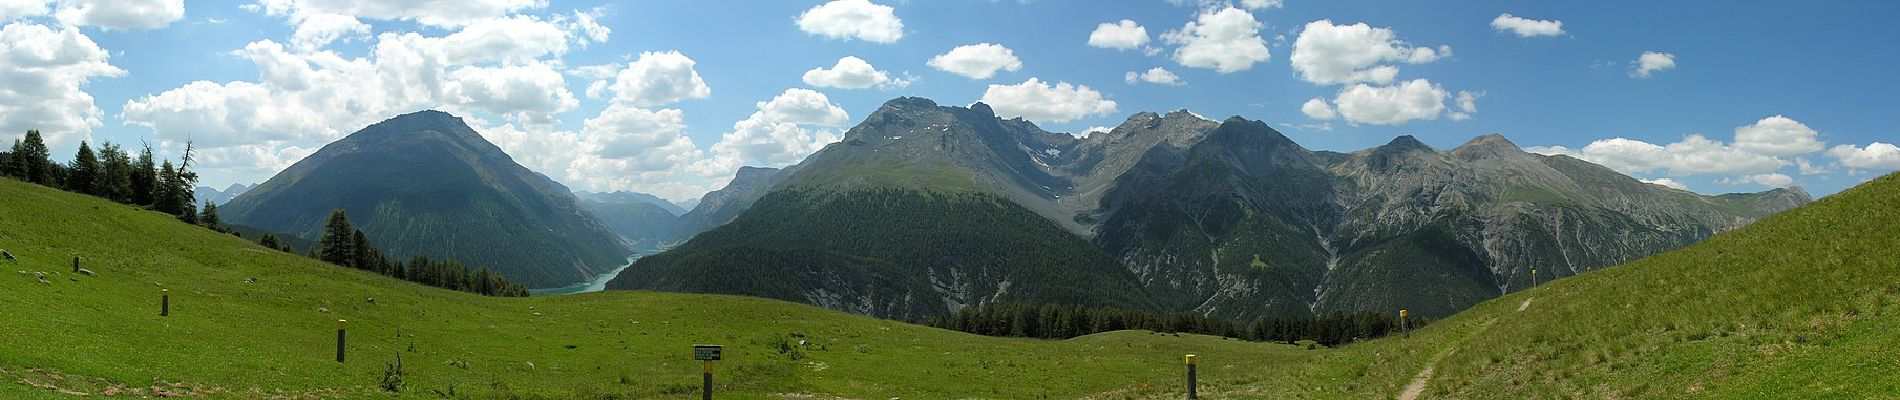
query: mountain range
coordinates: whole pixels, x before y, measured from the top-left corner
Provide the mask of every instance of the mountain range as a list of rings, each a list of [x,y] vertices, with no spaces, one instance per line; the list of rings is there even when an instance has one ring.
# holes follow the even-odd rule
[[[1405,308],[1423,316],[1443,316],[1532,284],[1532,280],[1566,276],[1673,249],[1813,200],[1798,188],[1711,197],[1647,183],[1575,158],[1527,153],[1500,135],[1483,135],[1444,151],[1405,135],[1376,148],[1347,153],[1307,150],[1264,123],[1236,117],[1214,122],[1187,111],[1135,114],[1113,129],[1082,138],[1042,130],[1026,120],[998,118],[988,105],[942,106],[924,98],[901,98],[887,102],[832,144],[784,170],[743,169],[727,188],[708,194],[675,225],[674,238],[688,241],[664,253],[642,259],[608,287],[768,296],[883,317],[916,320],[990,302],[1026,301],[1136,308],[1246,318]]]
[[[255,185],[233,184],[222,190],[219,190],[211,187],[203,186],[196,187],[194,191],[195,199],[198,203],[209,202],[221,206],[240,195]]]
[[[454,259],[471,266],[488,268],[529,287],[559,287],[586,280],[623,264],[632,247],[586,209],[566,187],[520,165],[456,117],[440,111],[422,111],[398,116],[369,126],[329,144],[220,207],[226,221],[316,241],[333,209],[344,209],[351,222],[377,247],[397,259],[419,256]]]

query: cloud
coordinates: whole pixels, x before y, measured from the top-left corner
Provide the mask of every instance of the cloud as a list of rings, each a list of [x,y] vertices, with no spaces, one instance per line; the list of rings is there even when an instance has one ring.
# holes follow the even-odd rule
[[[837,127],[848,123],[849,117],[842,108],[833,103],[822,93],[808,89],[790,88],[770,100],[756,103],[757,110],[747,118],[734,123],[732,131],[725,134],[720,141],[712,146],[713,157],[707,162],[712,168],[700,167],[710,173],[729,174],[741,165],[778,167],[793,164],[828,144],[837,142],[841,134],[838,130],[817,127]]]
[[[1642,79],[1650,78],[1654,72],[1665,70],[1672,69],[1676,66],[1675,57],[1673,54],[1669,53],[1650,51],[1646,51],[1641,54],[1637,60],[1631,62],[1634,67],[1630,72],[1630,76],[1635,78]]]
[[[1803,175],[1815,175],[1829,172],[1830,168],[1820,165],[1816,165],[1807,159],[1805,158],[1796,158],[1795,161],[1798,168],[1798,172]]]
[[[551,131],[557,115],[577,108],[578,102],[567,88],[560,61],[546,58],[565,53],[569,40],[580,40],[553,21],[523,16],[478,21],[439,37],[410,32],[378,34],[364,57],[348,58],[331,51],[293,52],[281,43],[269,40],[256,41],[230,54],[255,64],[259,73],[256,81],[197,82],[127,101],[119,117],[128,125],[150,127],[160,140],[161,149],[191,139],[201,150],[232,155],[221,159],[206,158],[205,168],[249,172],[253,166],[235,164],[241,160],[267,162],[266,154],[286,155],[283,149],[316,147],[392,115],[424,109],[440,109],[477,122],[483,114],[503,117],[519,130]],[[503,147],[520,159],[552,156],[522,153],[516,148]],[[554,150],[571,156],[575,147]],[[637,92],[633,94],[669,93],[662,91]]]
[[[1503,13],[1491,21],[1491,26],[1495,31],[1502,32],[1509,31],[1522,38],[1526,38],[1542,36],[1556,36],[1563,35],[1562,22],[1558,20],[1536,20],[1519,17],[1507,13]]]
[[[1893,144],[1881,142],[1874,142],[1864,147],[1846,144],[1836,146],[1829,150],[1827,154],[1838,159],[1841,164],[1850,168],[1884,170],[1900,170],[1900,148]]]
[[[1436,119],[1445,109],[1445,101],[1449,94],[1445,89],[1424,79],[1417,79],[1389,86],[1372,86],[1364,84],[1356,84],[1342,89],[1334,99],[1339,115],[1348,122],[1358,124],[1389,125],[1394,126],[1421,119]]]
[[[685,136],[686,127],[684,113],[677,109],[648,110],[623,104],[614,104],[605,109],[598,115],[584,121],[580,137],[589,154],[606,159],[625,161],[621,169],[643,171],[673,168],[691,161],[697,151],[691,140]]]
[[[1420,64],[1432,62],[1451,54],[1450,46],[1430,47],[1414,47],[1397,39],[1395,33],[1387,28],[1375,28],[1363,23],[1348,25],[1335,25],[1329,20],[1319,20],[1307,23],[1296,39],[1290,59],[1292,67],[1306,81],[1322,85],[1360,82],[1389,83],[1396,78],[1399,68],[1388,63]]]
[[[1240,6],[1250,10],[1257,10],[1276,9],[1284,7],[1284,0],[1240,0]]]
[[[800,14],[797,19],[796,24],[801,30],[809,34],[839,39],[856,39],[885,44],[897,42],[903,35],[903,22],[895,16],[893,7],[871,3],[867,0],[834,0],[824,4],[816,6]]]
[[[55,12],[56,18],[63,24],[75,26],[95,26],[110,29],[153,29],[162,28],[185,17],[185,9],[183,0],[62,0],[60,8]]]
[[[1783,157],[1816,152],[1824,149],[1824,143],[1817,140],[1818,133],[1802,123],[1780,115],[1776,115],[1762,119],[1753,124],[1735,128],[1735,147],[1747,151],[1770,156]]]
[[[933,68],[973,79],[988,79],[994,76],[998,70],[1016,71],[1022,68],[1022,63],[1014,54],[1012,50],[1004,46],[990,43],[958,46],[947,52],[936,56],[928,60],[927,64]]]
[[[0,0],[0,22],[7,22],[22,18],[41,16],[49,13],[48,0]]]
[[[696,71],[694,60],[677,51],[642,52],[636,60],[630,63],[616,75],[615,83],[605,88],[615,93],[614,102],[624,102],[637,106],[648,106],[668,104],[690,99],[708,98],[712,91]]]
[[[1053,86],[1036,78],[1031,78],[1021,83],[1013,85],[990,84],[979,101],[990,105],[1000,117],[1020,117],[1040,123],[1057,123],[1066,122],[1093,115],[1106,115],[1117,111],[1117,102],[1104,99],[1101,93],[1085,86],[1059,82]]]
[[[887,72],[875,69],[871,64],[855,56],[846,56],[839,59],[831,69],[821,67],[812,69],[804,73],[802,77],[804,83],[817,87],[851,89],[863,89],[878,86],[898,88],[908,86],[910,80],[892,78]]]
[[[473,109],[497,115],[508,115],[523,121],[552,124],[554,114],[577,108],[578,101],[571,92],[565,89],[566,82],[561,73],[546,63],[535,62],[523,65],[496,67],[467,67],[454,70],[450,75],[445,95],[450,103],[466,105]]]
[[[1094,47],[1122,50],[1139,49],[1144,47],[1149,43],[1150,39],[1146,29],[1132,20],[1124,19],[1116,23],[1102,23],[1089,35],[1088,45]]]
[[[360,18],[394,21],[412,21],[428,26],[442,28],[455,28],[487,20],[503,17],[519,11],[545,7],[545,0],[259,0],[256,4],[266,15],[290,17],[293,22],[302,20],[303,15],[334,14]]]
[[[300,16],[298,21],[294,22],[295,28],[290,40],[293,47],[305,52],[311,52],[324,47],[337,40],[346,40],[368,36],[371,27],[351,16],[338,14],[319,13]]]
[[[1183,84],[1176,75],[1162,67],[1157,67],[1141,72],[1130,71],[1125,73],[1124,78],[1127,83],[1132,84],[1139,82],[1145,82],[1154,84],[1171,85],[1179,85]]]
[[[0,138],[15,137],[33,128],[41,131],[50,146],[59,149],[89,138],[92,129],[102,125],[102,111],[82,87],[95,79],[125,76],[126,71],[110,64],[110,54],[75,27],[58,28],[23,22],[13,22],[0,27],[0,134]]]
[[[1793,185],[1793,178],[1787,175],[1779,173],[1765,173],[1763,174],[1754,174],[1731,178],[1725,178],[1719,181],[1720,183],[1732,185],[1750,184],[1751,183],[1774,188],[1784,188]]]
[[[1640,179],[1641,182],[1646,183],[1660,185],[1679,190],[1687,191],[1689,190],[1686,185],[1672,178],[1660,178],[1656,179]]]
[[[1301,108],[1301,112],[1309,118],[1317,120],[1330,120],[1338,117],[1337,113],[1334,108],[1321,98],[1315,97],[1305,102]]]
[[[1185,67],[1213,69],[1223,74],[1247,70],[1257,63],[1269,61],[1272,55],[1258,32],[1264,26],[1245,10],[1229,6],[1219,10],[1209,9],[1200,13],[1195,20],[1187,23],[1180,29],[1167,31],[1160,37],[1165,41],[1178,46],[1173,53],[1173,60]]]
[[[1475,103],[1476,99],[1484,96],[1484,92],[1475,92],[1462,90],[1457,93],[1455,104],[1458,110],[1449,113],[1450,119],[1454,121],[1462,121],[1470,119],[1477,111]]]
[[[1773,172],[1785,164],[1774,157],[1741,150],[1700,135],[1689,135],[1680,141],[1666,145],[1658,145],[1638,140],[1623,138],[1613,138],[1594,141],[1578,151],[1559,146],[1543,147],[1526,147],[1526,151],[1548,155],[1563,154],[1602,165],[1626,174],[1638,174],[1662,170],[1674,176],[1709,175],[1759,174]]]

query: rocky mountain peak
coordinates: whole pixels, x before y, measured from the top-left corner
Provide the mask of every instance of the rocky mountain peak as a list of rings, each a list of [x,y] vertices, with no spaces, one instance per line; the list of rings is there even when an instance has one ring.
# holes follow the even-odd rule
[[[1482,159],[1525,155],[1526,153],[1514,143],[1499,134],[1493,133],[1476,137],[1452,150],[1451,154],[1455,157],[1462,160],[1471,161]]]
[[[992,108],[988,105],[982,102],[976,102],[968,106],[970,110],[991,118],[995,118],[995,114]]]
[[[1395,138],[1386,144],[1375,148],[1375,151],[1382,152],[1407,152],[1416,150],[1435,151],[1433,148],[1418,140],[1413,135],[1402,135]]]

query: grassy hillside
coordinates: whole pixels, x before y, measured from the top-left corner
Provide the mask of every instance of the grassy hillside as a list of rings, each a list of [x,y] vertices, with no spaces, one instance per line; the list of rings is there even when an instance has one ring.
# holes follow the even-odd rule
[[[1062,341],[988,338],[871,319],[776,301],[737,297],[630,292],[531,298],[488,298],[429,288],[279,254],[231,237],[180,224],[165,216],[0,178],[0,245],[24,261],[0,264],[0,270],[48,271],[50,285],[14,272],[0,280],[0,398],[60,397],[59,391],[153,395],[159,390],[218,398],[379,396],[384,364],[401,353],[408,373],[404,396],[433,398],[453,387],[456,397],[566,398],[571,397],[694,398],[697,366],[686,349],[695,342],[728,344],[728,360],[719,364],[721,398],[1118,398],[1181,398],[1179,355],[1199,354],[1206,398],[1406,398],[1408,388],[1420,398],[1872,398],[1900,394],[1900,328],[1900,177],[1889,176],[1688,248],[1506,295],[1415,332],[1409,339],[1387,338],[1326,351],[1200,337],[1118,332]],[[351,319],[351,360],[341,365],[332,361],[334,320]],[[162,286],[174,292],[172,317],[156,316],[156,291]],[[98,278],[66,274],[73,254],[85,256]]]
[[[690,346],[697,343],[727,344],[727,360],[718,363],[720,398],[756,398],[808,394],[854,398],[1066,398],[1103,394],[1179,393],[1180,355],[1199,352],[1208,370],[1263,371],[1319,353],[1289,346],[1257,344],[1202,336],[1117,332],[1063,341],[989,338],[857,316],[789,303],[744,297],[627,292],[532,298],[490,298],[425,287],[267,250],[235,237],[181,224],[170,217],[0,178],[0,247],[21,258],[21,263],[0,263],[0,316],[7,318],[0,342],[0,398],[62,397],[57,390],[88,394],[155,395],[162,391],[219,398],[380,396],[384,366],[400,353],[406,373],[405,396],[434,398],[453,389],[455,397],[592,398],[697,398],[698,363],[690,360]],[[342,365],[333,361],[335,320],[350,319],[350,359]],[[172,316],[157,316],[159,289],[172,292]],[[68,273],[75,254],[99,277]],[[1208,377],[1210,384],[1241,385],[1240,377]],[[29,273],[45,271],[50,284],[41,284]]]

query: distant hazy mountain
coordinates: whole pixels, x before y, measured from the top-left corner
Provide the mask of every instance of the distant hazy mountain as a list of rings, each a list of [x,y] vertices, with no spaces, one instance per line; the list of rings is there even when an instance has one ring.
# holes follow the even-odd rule
[[[232,184],[223,190],[219,190],[206,186],[200,186],[196,188],[194,192],[196,202],[201,204],[205,202],[210,202],[222,206],[251,188],[251,186],[242,184]]]
[[[1680,247],[1812,200],[1797,188],[1710,197],[1653,185],[1574,158],[1526,153],[1499,135],[1483,136],[1445,152],[1406,136],[1376,148],[1349,153],[1306,150],[1263,123],[1236,118],[1216,122],[1185,111],[1136,114],[1112,130],[1081,138],[1043,131],[1027,121],[997,119],[985,104],[948,108],[920,98],[892,99],[835,143],[780,173],[747,172],[688,214],[710,229],[672,251],[643,260],[609,287],[763,295],[880,316],[915,319],[987,302],[1009,300],[1141,307],[1243,318],[1405,308],[1422,315],[1446,315],[1529,284],[1533,267],[1542,280],[1569,275]]]
[[[602,192],[579,191],[573,194],[581,201],[601,203],[620,204],[645,203],[654,205],[675,216],[685,214],[687,209],[674,203],[650,194],[626,191]]]
[[[784,174],[777,168],[741,167],[727,186],[703,195],[693,208],[679,217],[674,228],[673,241],[683,242],[704,231],[731,221],[783,179]]]
[[[287,232],[309,239],[316,238],[332,209],[345,209],[354,225],[365,232],[376,246],[400,259],[413,255],[454,258],[472,266],[488,267],[530,287],[558,287],[578,282],[617,267],[631,251],[628,245],[582,207],[566,187],[521,166],[454,116],[435,110],[401,115],[370,126],[326,146],[220,208],[228,221],[272,231]]]

